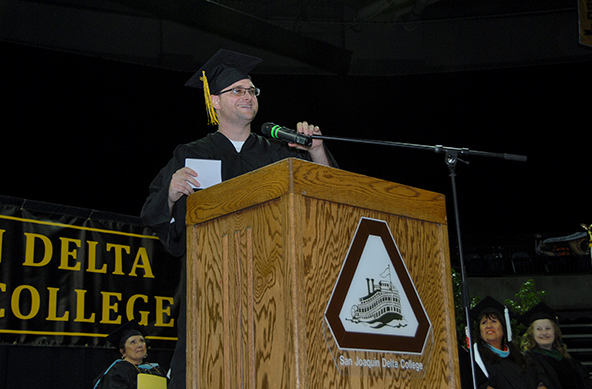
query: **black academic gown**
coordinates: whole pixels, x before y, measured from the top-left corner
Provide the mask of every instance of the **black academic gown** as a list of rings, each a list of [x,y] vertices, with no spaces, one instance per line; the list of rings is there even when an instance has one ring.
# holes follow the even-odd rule
[[[592,389],[592,382],[588,371],[583,365],[573,358],[557,360],[551,356],[545,355],[535,349],[526,352],[525,356],[536,364],[539,370],[545,373],[549,381],[546,389],[566,389],[570,388],[587,389]]]
[[[137,378],[139,373],[151,374],[165,377],[164,373],[157,364],[144,365],[136,366],[126,361],[119,359],[114,362],[109,368],[98,377],[95,380],[93,389],[137,389]]]
[[[529,363],[524,367],[520,367],[510,356],[503,358],[496,356],[485,356],[485,350],[481,346],[479,350],[488,374],[488,378],[483,372],[480,367],[476,365],[476,378],[478,389],[484,389],[490,386],[496,389],[536,389],[539,383],[547,384],[547,379],[542,373],[538,371],[534,365]]]
[[[178,146],[173,153],[173,157],[152,182],[149,189],[150,193],[141,212],[141,217],[145,225],[155,231],[161,241],[172,255],[179,257],[183,260],[183,266],[180,295],[182,296],[180,303],[177,324],[178,339],[171,363],[172,374],[168,389],[185,389],[186,321],[185,303],[186,289],[186,266],[185,262],[186,238],[185,218],[186,212],[186,195],[178,200],[174,207],[172,215],[169,214],[168,199],[168,188],[172,176],[176,171],[185,166],[186,158],[222,160],[221,170],[222,180],[227,180],[268,165],[286,158],[292,157],[311,161],[309,153],[289,147],[286,143],[264,137],[251,133],[238,153],[234,146],[226,136],[219,132],[209,133],[206,137],[190,143]],[[333,166],[337,166],[336,162],[327,150],[330,159]]]

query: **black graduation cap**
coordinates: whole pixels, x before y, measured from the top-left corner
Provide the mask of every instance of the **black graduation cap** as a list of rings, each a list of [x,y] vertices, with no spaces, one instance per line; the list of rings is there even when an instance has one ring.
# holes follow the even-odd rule
[[[518,321],[528,326],[533,322],[537,320],[544,319],[548,319],[557,323],[558,319],[556,312],[549,306],[545,302],[540,302],[535,306],[525,313],[518,317]]]
[[[473,320],[477,321],[481,315],[488,313],[497,313],[500,317],[504,317],[505,306],[490,296],[487,296],[484,298],[470,310],[470,315]]]
[[[126,341],[129,337],[137,335],[146,336],[146,333],[142,326],[139,325],[135,320],[131,320],[118,328],[106,337],[109,343],[118,349],[124,347]]]
[[[250,78],[248,73],[260,63],[263,59],[256,57],[224,49],[221,49],[213,56],[186,82],[185,86],[197,88],[203,88],[208,117],[208,124],[217,125],[218,121],[216,114],[212,106],[211,95],[217,94],[232,84],[240,80]]]
[[[197,88],[204,88],[205,82],[204,77],[204,72],[211,94],[216,94],[235,82],[244,79],[249,78],[249,72],[259,64],[263,59],[256,57],[224,49],[221,49],[213,56],[187,81],[186,86]]]

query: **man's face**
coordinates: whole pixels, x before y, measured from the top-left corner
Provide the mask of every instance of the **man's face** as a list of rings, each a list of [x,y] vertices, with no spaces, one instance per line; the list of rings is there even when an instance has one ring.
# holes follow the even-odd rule
[[[257,97],[248,92],[244,93],[241,97],[233,94],[232,89],[239,88],[247,89],[255,87],[250,79],[244,79],[234,83],[222,90],[227,92],[216,95],[212,95],[212,101],[213,105],[216,110],[218,118],[221,124],[225,123],[246,124],[251,122],[255,117],[258,111],[258,101]]]

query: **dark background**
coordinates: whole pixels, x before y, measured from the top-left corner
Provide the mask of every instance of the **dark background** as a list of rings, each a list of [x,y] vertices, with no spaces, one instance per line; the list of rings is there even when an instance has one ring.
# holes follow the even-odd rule
[[[262,89],[259,114],[252,128],[258,132],[262,123],[270,121],[292,128],[302,119],[319,125],[326,135],[463,148],[478,151],[527,155],[527,163],[471,155],[456,168],[462,235],[565,234],[581,231],[580,223],[592,223],[587,197],[590,189],[589,151],[591,63],[579,62],[514,68],[388,77],[321,76],[252,74],[255,84]],[[0,194],[22,198],[138,216],[150,182],[169,159],[175,146],[201,137],[215,128],[207,126],[201,91],[183,86],[192,73],[165,70],[1,42],[0,85],[3,94],[2,174]],[[454,233],[451,185],[443,155],[428,151],[327,141],[342,169],[446,194],[450,229]]]
[[[255,84],[262,89],[259,114],[253,128],[257,133],[262,123],[270,121],[293,128],[297,121],[306,120],[320,126],[327,135],[464,148],[481,151],[526,155],[527,163],[472,156],[456,168],[462,233],[472,241],[488,241],[494,236],[518,236],[538,234],[557,236],[582,231],[578,223],[592,223],[588,197],[590,189],[589,151],[591,63],[579,62],[513,68],[389,77],[288,76],[252,73]],[[138,216],[152,179],[169,159],[175,146],[201,137],[214,128],[207,127],[202,92],[182,86],[191,74],[0,42],[0,76],[2,135],[0,195],[134,216]],[[451,236],[455,234],[450,180],[443,156],[432,152],[332,141],[328,144],[342,169],[446,194],[449,207],[448,213]],[[0,357],[5,387],[39,386],[39,382],[88,387],[93,378],[116,358],[112,350],[75,348],[2,345]],[[167,367],[171,350],[155,350],[151,358]]]

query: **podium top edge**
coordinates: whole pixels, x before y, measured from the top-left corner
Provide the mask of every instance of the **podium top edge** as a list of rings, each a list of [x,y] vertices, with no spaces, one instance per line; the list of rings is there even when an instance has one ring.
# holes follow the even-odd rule
[[[200,223],[292,194],[346,205],[409,217],[436,223],[447,224],[446,217],[445,196],[441,194],[355,173],[294,158],[288,158],[231,179],[206,189],[198,191],[188,197],[186,222],[188,226]]]

